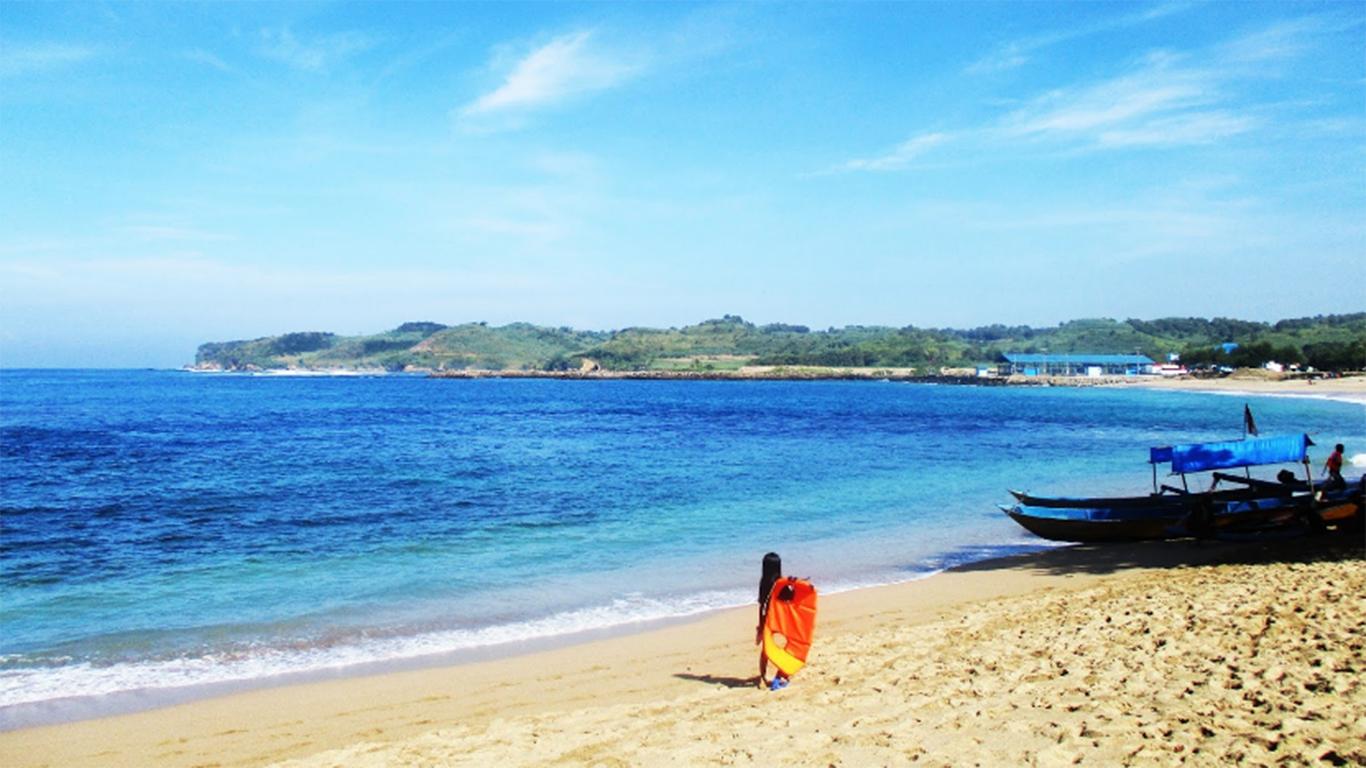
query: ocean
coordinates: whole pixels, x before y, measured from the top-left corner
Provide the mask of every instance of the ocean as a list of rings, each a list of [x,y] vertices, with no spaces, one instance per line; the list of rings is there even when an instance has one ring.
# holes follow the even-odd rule
[[[1309,432],[1321,463],[1333,441],[1366,448],[1366,405],[1333,401],[1107,388],[950,387],[886,382],[446,380],[409,376],[305,377],[194,374],[177,371],[38,371],[0,370],[0,729],[122,711],[253,686],[506,654],[754,602],[761,555],[779,551],[788,573],[810,577],[824,593],[909,580],[964,562],[1045,547],[998,511],[1010,488],[1067,494],[1144,493],[1151,487],[1148,446],[1239,437],[1245,401],[1264,433]]]

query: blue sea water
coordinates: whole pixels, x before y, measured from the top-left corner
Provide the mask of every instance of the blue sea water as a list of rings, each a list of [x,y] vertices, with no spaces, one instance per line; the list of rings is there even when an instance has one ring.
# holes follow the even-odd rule
[[[968,560],[1044,546],[995,509],[1010,487],[1060,493],[1146,492],[1148,446],[1239,436],[1245,400],[1265,432],[1309,431],[1318,442],[1366,446],[1366,407],[1358,403],[1115,389],[948,387],[879,382],[444,380],[409,377],[301,377],[206,375],[167,371],[28,371],[0,370],[0,728],[100,711],[101,702],[139,701],[226,684],[269,684],[285,676],[348,673],[372,664],[440,658],[694,614],[753,601],[762,553],[780,551],[788,572],[812,577],[824,591],[907,580]]]

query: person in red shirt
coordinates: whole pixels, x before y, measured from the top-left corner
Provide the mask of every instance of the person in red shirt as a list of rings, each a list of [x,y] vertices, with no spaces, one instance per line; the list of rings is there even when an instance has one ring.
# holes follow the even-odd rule
[[[1325,489],[1335,489],[1345,487],[1346,483],[1342,475],[1342,471],[1344,448],[1344,444],[1336,444],[1334,450],[1326,460],[1324,466],[1324,473],[1329,477],[1325,485]]]

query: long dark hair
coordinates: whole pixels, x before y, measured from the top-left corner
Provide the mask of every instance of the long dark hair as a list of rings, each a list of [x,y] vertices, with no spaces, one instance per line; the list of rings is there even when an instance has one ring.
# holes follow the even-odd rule
[[[782,576],[781,557],[776,553],[770,552],[763,556],[761,580],[759,586],[758,601],[761,607],[766,606],[769,594],[775,584]]]

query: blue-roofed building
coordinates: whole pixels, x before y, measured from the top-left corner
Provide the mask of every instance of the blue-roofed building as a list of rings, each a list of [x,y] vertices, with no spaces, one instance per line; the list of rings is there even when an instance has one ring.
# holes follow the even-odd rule
[[[1153,374],[1155,362],[1145,355],[1129,354],[1095,354],[1083,353],[1061,354],[1035,353],[1005,353],[1000,368],[1001,375],[1048,376],[1129,376]]]

